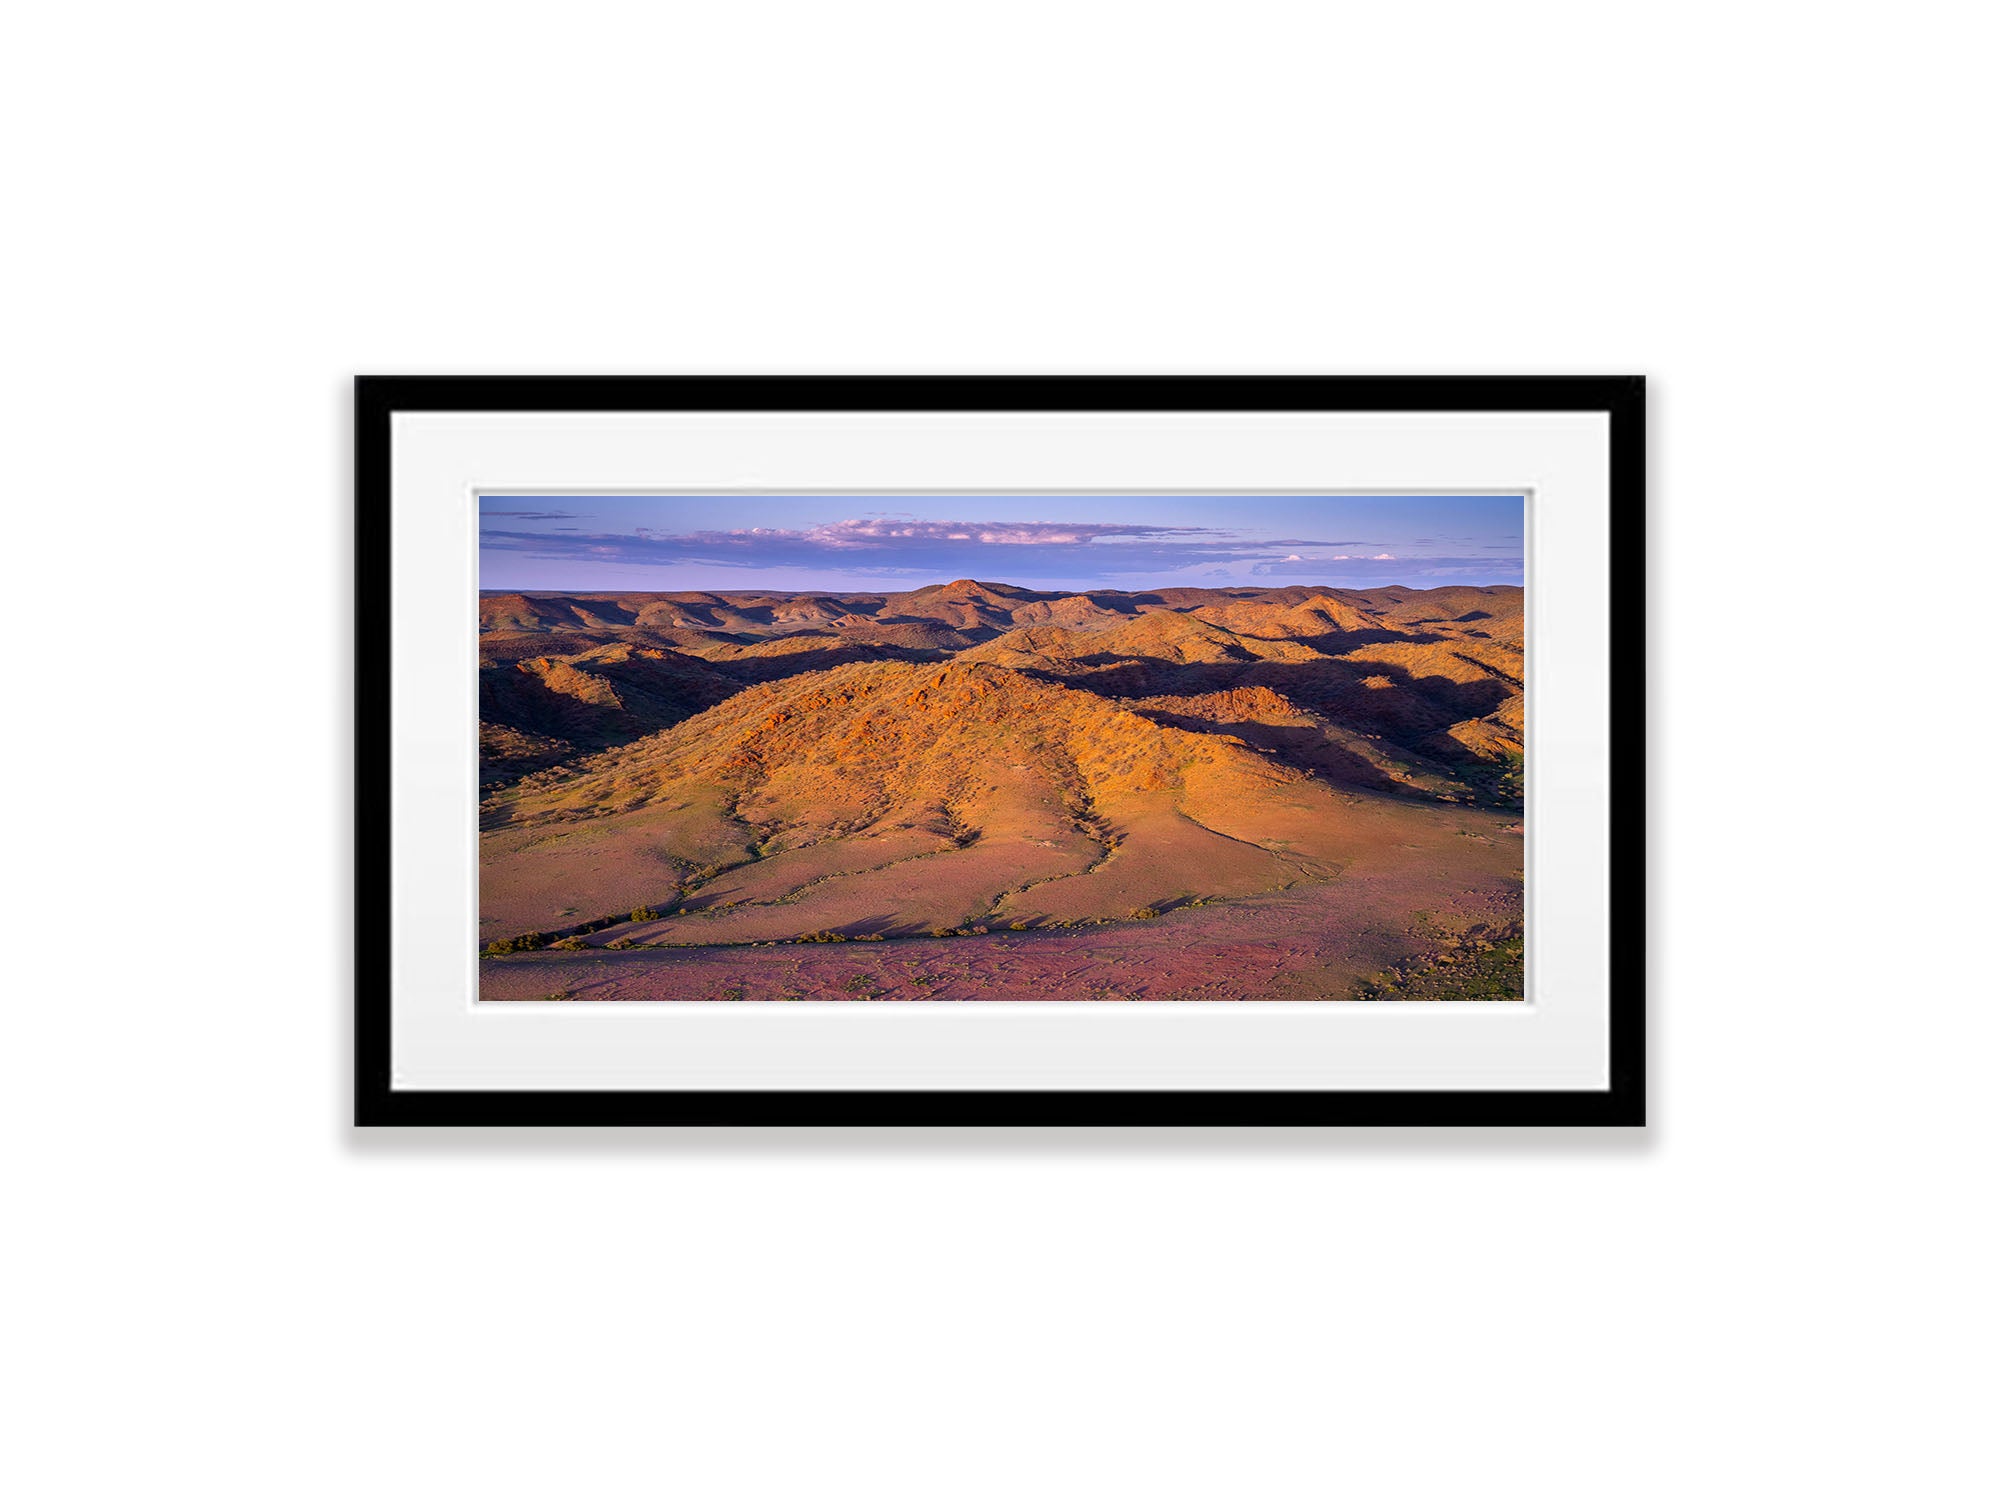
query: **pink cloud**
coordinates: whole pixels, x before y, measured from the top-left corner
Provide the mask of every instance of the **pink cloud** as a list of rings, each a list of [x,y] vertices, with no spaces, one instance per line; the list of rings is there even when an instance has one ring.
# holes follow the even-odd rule
[[[1198,528],[1033,522],[970,523],[925,521],[896,518],[851,518],[798,533],[783,533],[814,544],[838,549],[877,546],[886,543],[918,541],[971,541],[986,545],[1019,546],[1080,545],[1102,536],[1140,536],[1194,532]]]

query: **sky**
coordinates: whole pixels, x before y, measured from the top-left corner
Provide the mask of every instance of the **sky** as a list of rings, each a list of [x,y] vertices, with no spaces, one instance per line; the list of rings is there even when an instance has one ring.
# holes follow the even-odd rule
[[[1049,590],[1319,585],[1347,587],[1521,584],[1525,502],[1521,495],[1030,495],[510,495],[481,497],[480,587],[511,591],[771,591],[892,592],[963,578]]]

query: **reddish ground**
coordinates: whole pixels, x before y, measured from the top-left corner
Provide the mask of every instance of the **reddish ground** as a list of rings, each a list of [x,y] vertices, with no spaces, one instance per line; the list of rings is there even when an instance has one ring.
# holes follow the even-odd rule
[[[953,1001],[1134,1000],[1218,1001],[1376,998],[1462,998],[1452,971],[1477,954],[1504,958],[1518,995],[1521,890],[1518,881],[1501,875],[1441,898],[1434,875],[1417,859],[1404,867],[1164,913],[1156,919],[1065,929],[825,943],[528,953],[481,960],[481,998],[492,1000],[949,1000]]]

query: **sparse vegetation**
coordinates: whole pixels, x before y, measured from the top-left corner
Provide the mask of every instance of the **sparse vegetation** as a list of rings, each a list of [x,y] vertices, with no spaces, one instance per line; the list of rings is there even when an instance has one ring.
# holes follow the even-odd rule
[[[1378,972],[1355,986],[1352,997],[1359,1000],[1472,1001],[1503,1001],[1523,998],[1524,942],[1517,924],[1500,931],[1481,925],[1416,956],[1393,969]]]

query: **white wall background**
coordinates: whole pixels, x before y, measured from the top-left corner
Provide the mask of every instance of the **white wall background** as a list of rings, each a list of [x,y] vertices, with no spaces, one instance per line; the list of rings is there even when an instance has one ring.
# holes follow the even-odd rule
[[[0,1471],[19,1495],[1407,1495],[1968,1494],[1991,1482],[1990,1421],[1994,822],[1989,788],[1995,304],[1988,7],[1232,4],[439,5],[399,4],[44,7],[12,16],[4,46],[4,405],[13,962],[7,987],[5,1442]],[[1654,379],[1657,750],[1656,1126],[1644,1140],[1518,1136],[645,1135],[358,1140],[345,1129],[348,377],[358,371],[1628,371]]]

